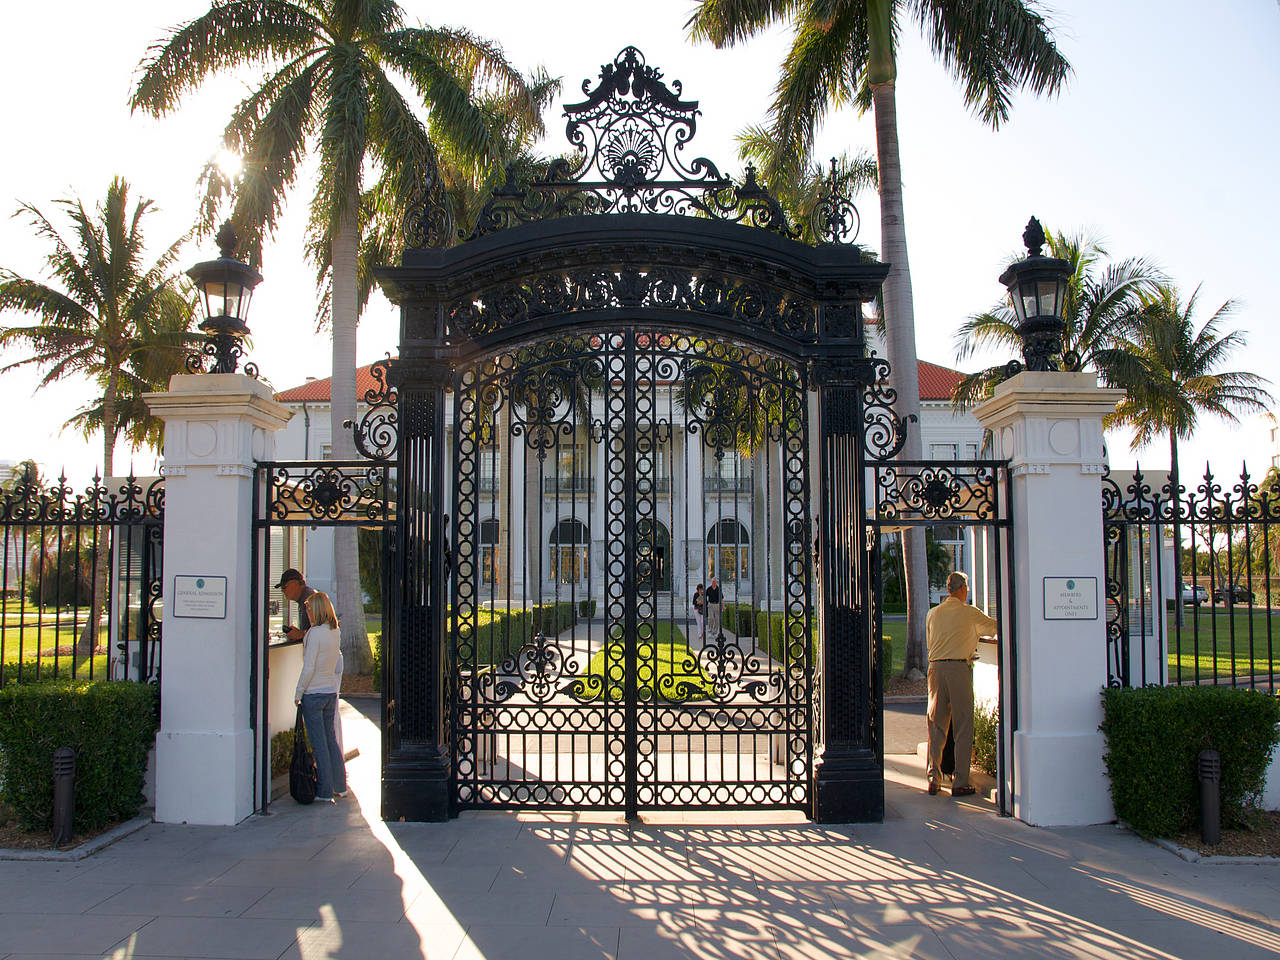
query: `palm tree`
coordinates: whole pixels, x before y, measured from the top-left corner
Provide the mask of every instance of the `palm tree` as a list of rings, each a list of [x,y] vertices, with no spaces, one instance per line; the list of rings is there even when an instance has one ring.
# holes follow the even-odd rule
[[[14,311],[38,318],[38,323],[24,327],[0,326],[0,347],[23,345],[31,351],[0,371],[32,365],[42,370],[41,388],[71,376],[88,378],[102,390],[96,399],[65,423],[89,435],[100,431],[103,444],[103,477],[114,476],[114,448],[122,435],[134,445],[158,444],[163,425],[146,410],[141,394],[166,388],[170,376],[181,370],[190,335],[193,302],[173,268],[185,236],[166,248],[150,266],[144,266],[143,218],[154,208],[150,200],[141,199],[129,210],[130,185],[117,176],[93,214],[75,198],[57,201],[70,222],[71,238],[65,238],[51,219],[31,204],[22,204],[16,214],[28,216],[37,237],[51,246],[44,260],[54,286],[0,267],[0,311]],[[93,602],[79,645],[91,653],[96,637],[96,624],[106,590],[106,550],[99,552],[95,564]],[[100,531],[99,542],[105,543],[105,532]]]
[[[1131,448],[1136,450],[1163,434],[1169,435],[1171,483],[1178,484],[1178,440],[1192,437],[1201,414],[1209,414],[1231,423],[1238,423],[1237,412],[1265,410],[1273,398],[1264,386],[1269,381],[1248,371],[1220,371],[1230,355],[1247,344],[1244,332],[1238,329],[1221,334],[1221,325],[1235,313],[1236,301],[1228,300],[1197,330],[1193,315],[1197,304],[1199,286],[1184,303],[1175,285],[1161,284],[1136,313],[1130,335],[1116,345],[1135,359],[1136,369],[1125,384],[1128,394],[1117,407],[1115,423],[1133,428]]]
[[[1264,410],[1273,399],[1263,385],[1269,381],[1251,372],[1219,370],[1232,353],[1246,345],[1243,330],[1220,333],[1221,324],[1232,316],[1236,303],[1226,300],[1198,330],[1193,317],[1200,287],[1183,303],[1175,286],[1162,283],[1134,316],[1131,335],[1117,347],[1132,356],[1134,363],[1126,375],[1127,396],[1117,406],[1114,422],[1134,429],[1131,449],[1138,449],[1167,432],[1170,446],[1170,492],[1175,501],[1181,496],[1177,440],[1192,437],[1201,414],[1210,414],[1231,423],[1238,423],[1237,411]],[[1179,510],[1175,510],[1175,598],[1182,595]],[[1182,603],[1176,605],[1181,615]]]
[[[1049,231],[1046,236],[1047,255],[1068,261],[1071,269],[1064,306],[1064,352],[1075,352],[1081,368],[1096,370],[1107,385],[1122,386],[1133,375],[1131,354],[1119,348],[1144,297],[1154,293],[1162,279],[1159,270],[1146,259],[1132,258],[1102,266],[1109,254],[1098,238],[1080,232],[1070,235]],[[958,328],[955,338],[957,360],[963,361],[982,348],[1016,356],[1021,349],[1016,316],[1008,297],[985,312],[971,316]],[[1005,365],[997,365],[965,376],[951,398],[956,409],[963,410],[986,398],[1005,375]]]
[[[957,4],[939,0],[837,0],[803,3],[792,0],[702,0],[687,24],[692,37],[722,47],[736,44],[785,20],[793,27],[792,45],[778,78],[768,125],[776,159],[762,170],[767,183],[793,152],[809,157],[816,129],[828,110],[853,103],[862,112],[874,110],[879,177],[882,255],[891,268],[884,285],[888,358],[892,366],[891,385],[897,394],[897,412],[903,416],[920,415],[912,293],[907,252],[895,96],[897,31],[905,14],[912,13],[937,57],[963,83],[965,103],[995,129],[1008,118],[1013,91],[1025,88],[1040,95],[1057,93],[1071,69],[1055,45],[1049,26],[1030,0]],[[905,539],[909,590],[906,670],[925,668],[924,621],[928,606],[926,552],[923,530],[915,527]],[[921,458],[919,433],[911,430],[900,455],[905,459]]]
[[[391,195],[402,200],[437,196],[436,143],[443,140],[480,167],[497,157],[493,129],[475,100],[478,87],[504,102],[510,112],[536,127],[539,117],[527,83],[495,46],[460,29],[406,25],[405,14],[393,0],[215,0],[205,14],[181,26],[150,51],[131,101],[133,107],[160,117],[176,109],[182,98],[215,73],[252,65],[267,71],[264,80],[238,105],[224,131],[225,146],[243,156],[245,175],[236,192],[232,219],[253,248],[275,228],[287,191],[294,185],[304,154],[318,150],[320,172],[311,204],[309,252],[322,277],[332,279],[329,299],[333,349],[331,416],[333,454],[338,459],[355,458],[354,440],[342,424],[355,418],[356,327],[359,310],[358,253],[362,237],[377,236],[368,219],[381,208],[361,202],[367,175],[382,178]],[[357,547],[354,527],[335,530],[335,564],[345,663],[360,673],[372,662],[359,588]],[[206,171],[206,219],[211,224],[229,184],[210,169]],[[428,108],[429,122],[423,123],[398,84],[405,83]]]
[[[1269,579],[1280,573],[1280,469],[1272,465],[1258,486],[1258,492],[1252,497],[1251,511],[1254,516],[1268,521],[1258,524],[1258,531],[1251,539],[1253,568],[1256,572]]]

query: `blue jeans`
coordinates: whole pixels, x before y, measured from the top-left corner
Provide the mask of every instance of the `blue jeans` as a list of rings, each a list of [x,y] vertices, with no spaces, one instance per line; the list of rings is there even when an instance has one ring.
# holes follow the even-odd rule
[[[334,792],[347,792],[347,783],[344,759],[334,732],[337,698],[337,693],[303,694],[301,706],[307,735],[315,758],[317,773],[317,799],[330,799]]]

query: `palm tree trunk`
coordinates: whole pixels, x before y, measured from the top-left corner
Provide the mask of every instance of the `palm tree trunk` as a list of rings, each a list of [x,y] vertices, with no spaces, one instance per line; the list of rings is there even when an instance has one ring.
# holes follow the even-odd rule
[[[1184,624],[1185,614],[1182,596],[1183,583],[1182,578],[1182,559],[1181,526],[1179,521],[1180,509],[1180,486],[1176,430],[1170,428],[1170,451],[1171,455],[1169,480],[1172,515],[1174,519],[1174,562],[1176,623],[1180,627]]]
[[[335,459],[353,459],[356,455],[353,434],[343,424],[356,418],[356,398],[357,250],[359,234],[355,198],[351,196],[333,234],[331,320],[332,326],[331,439]],[[335,607],[341,623],[341,648],[346,672],[362,674],[370,671],[372,663],[371,650],[367,634],[359,572],[357,531],[355,527],[336,527],[334,531],[334,564],[337,592]]]
[[[104,525],[95,529],[93,583],[87,619],[76,644],[74,658],[93,657],[97,644],[101,613],[107,602],[108,577],[110,557],[110,528]],[[114,378],[108,378],[103,397],[103,484],[114,474],[114,446],[116,438],[116,412],[115,407],[116,385]],[[79,546],[77,535],[77,551]]]
[[[882,256],[890,267],[884,286],[886,345],[891,366],[890,383],[897,395],[895,410],[903,418],[914,417],[918,423],[920,407],[913,304],[905,226],[894,85],[892,80],[873,87],[873,102],[879,164]],[[903,533],[907,618],[907,644],[904,671],[928,669],[924,627],[929,605],[927,558],[924,528],[914,526]],[[918,427],[910,425],[900,457],[909,460],[921,460],[921,444]]]

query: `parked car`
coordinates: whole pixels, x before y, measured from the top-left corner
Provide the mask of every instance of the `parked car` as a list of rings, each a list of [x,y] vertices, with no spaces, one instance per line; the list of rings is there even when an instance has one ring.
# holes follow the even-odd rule
[[[1208,602],[1209,596],[1207,589],[1202,585],[1193,585],[1189,583],[1184,583],[1182,591],[1182,601],[1184,605],[1195,606]]]
[[[1245,585],[1237,583],[1230,588],[1230,603],[1254,603],[1254,595]],[[1221,587],[1217,587],[1213,592],[1213,602],[1220,604],[1226,602],[1227,591]]]

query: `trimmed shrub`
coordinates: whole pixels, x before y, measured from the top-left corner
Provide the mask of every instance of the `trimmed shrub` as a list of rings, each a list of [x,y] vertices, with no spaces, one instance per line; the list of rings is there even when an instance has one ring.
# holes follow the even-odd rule
[[[722,620],[722,627],[739,637],[754,637],[757,611],[755,607],[749,604],[739,603],[725,603],[723,607]]]
[[[1280,737],[1280,700],[1263,692],[1212,686],[1191,687],[1151,687],[1136,689],[1108,689],[1102,692],[1104,719],[1100,728],[1107,739],[1106,763],[1116,815],[1139,831],[1152,836],[1169,836],[1191,828],[1199,821],[1199,805],[1196,769],[1198,751],[1209,748],[1219,751],[1222,763],[1221,799],[1223,826],[1245,826],[1247,812],[1259,804],[1271,755]]]
[[[990,776],[995,776],[997,772],[997,741],[999,728],[997,711],[993,707],[980,704],[974,708],[973,756],[972,763]]]
[[[574,603],[561,602],[535,606],[531,608],[510,611],[498,610],[478,610],[474,641],[476,663],[483,665],[497,665],[511,656],[539,631],[551,637],[573,626],[577,620]]]
[[[579,617],[583,619],[589,619],[594,618],[598,603],[594,600],[582,600],[578,602],[578,609]]]
[[[28,684],[9,684],[0,690],[0,776],[5,798],[25,828],[37,831],[52,828],[53,754],[58,747],[69,746],[77,750],[74,828],[79,833],[134,816],[140,810],[147,753],[155,738],[157,692],[154,686],[129,682],[54,681]]]

